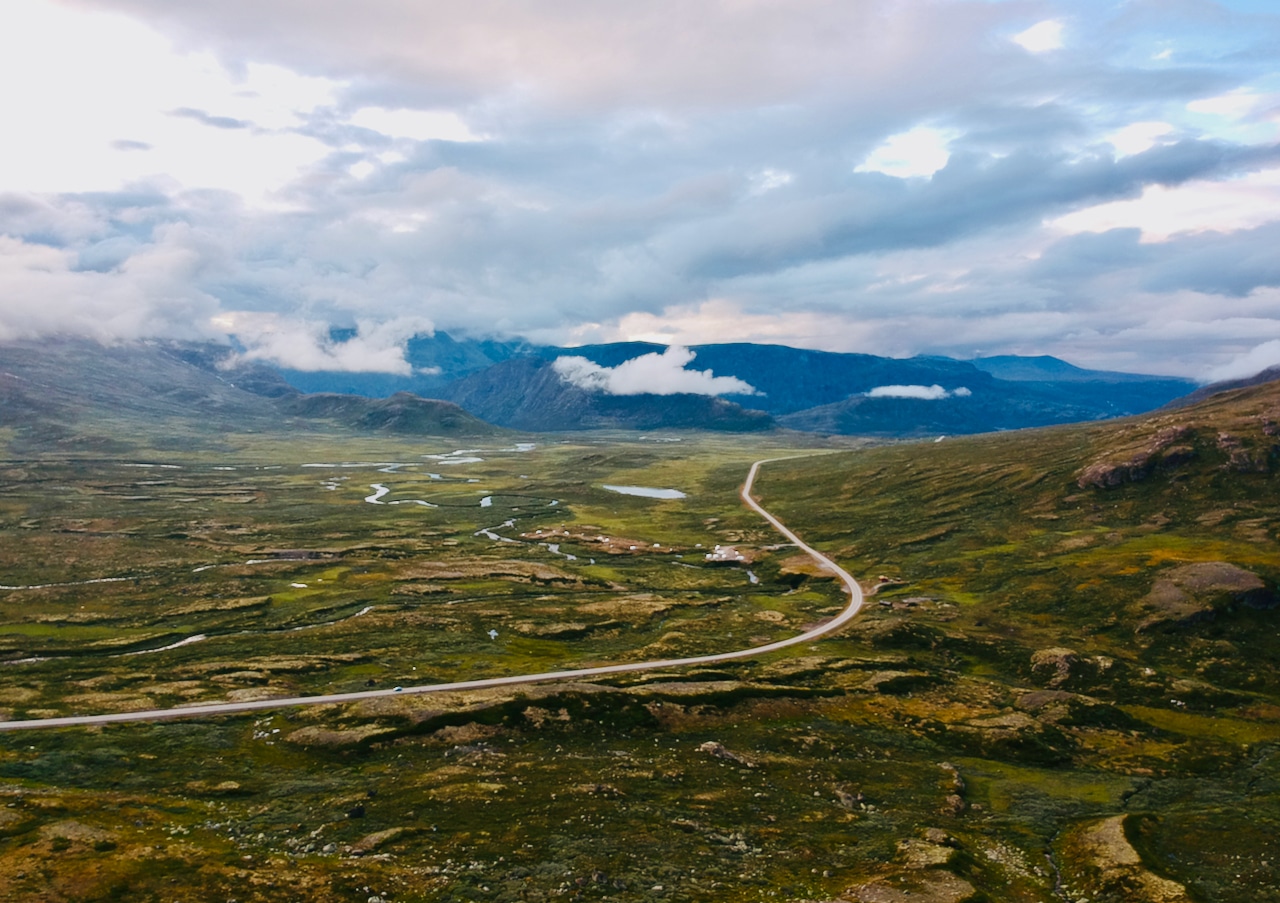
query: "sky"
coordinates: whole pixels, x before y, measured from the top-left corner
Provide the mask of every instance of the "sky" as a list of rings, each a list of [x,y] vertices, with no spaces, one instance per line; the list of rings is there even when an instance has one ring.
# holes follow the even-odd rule
[[[1274,0],[663,0],[621,4],[581,0],[362,0],[361,4],[294,0],[23,0],[0,9],[0,341],[56,335],[237,341],[253,355],[298,368],[406,372],[403,345],[415,333],[508,337],[565,345],[644,339],[674,346],[743,340],[894,356],[1052,354],[1083,366],[1214,379],[1246,375],[1280,360],[1280,19]],[[334,343],[329,327],[359,330],[350,342]]]

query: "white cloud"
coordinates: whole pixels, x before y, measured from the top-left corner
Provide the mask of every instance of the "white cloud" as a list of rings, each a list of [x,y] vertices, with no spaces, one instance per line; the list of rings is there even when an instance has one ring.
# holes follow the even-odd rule
[[[1205,375],[1206,381],[1213,382],[1250,377],[1270,367],[1280,365],[1280,340],[1273,340],[1261,344],[1242,354],[1227,363],[1210,370]]]
[[[200,326],[217,308],[216,300],[193,285],[192,275],[200,266],[199,254],[191,247],[190,230],[181,224],[161,230],[156,243],[135,254],[118,267],[106,272],[78,269],[77,253],[0,235],[0,341],[56,335],[84,336],[106,343],[158,336],[189,339],[213,339],[214,332]]]
[[[0,189],[53,192],[114,190],[138,180],[170,179],[188,188],[213,188],[235,192],[251,203],[266,205],[270,195],[329,153],[322,141],[295,132],[305,114],[333,101],[339,82],[303,76],[279,66],[250,63],[233,76],[210,53],[179,53],[168,40],[137,21],[118,16],[71,10],[40,0],[0,5],[0,82],[11,87],[0,93],[0,120],[5,123],[5,140],[0,143]]]
[[[457,113],[438,110],[432,111],[367,107],[359,110],[349,118],[353,125],[372,130],[388,136],[406,138],[416,141],[441,140],[460,142],[471,142],[483,140],[483,136],[475,135]]]
[[[789,184],[793,181],[793,175],[789,172],[772,168],[766,168],[750,176],[750,193],[754,195],[762,194]]]
[[[950,157],[948,146],[954,136],[952,132],[931,127],[922,126],[891,136],[869,154],[863,162],[854,169],[858,172],[878,172],[901,178],[931,176],[946,165]]]
[[[1061,49],[1064,45],[1063,35],[1064,25],[1060,20],[1044,20],[1014,35],[1009,39],[1027,51],[1033,53],[1042,53],[1053,50]]]
[[[939,385],[935,384],[930,386],[916,385],[887,385],[874,388],[866,393],[867,397],[876,398],[904,398],[924,400],[942,400],[953,396],[958,397],[968,397],[973,394],[967,387],[959,387],[951,392]]]
[[[213,324],[243,344],[247,350],[232,358],[230,363],[246,360],[265,360],[286,368],[304,371],[378,372],[407,375],[414,371],[405,357],[406,343],[415,335],[433,333],[433,323],[421,317],[403,317],[382,322],[358,321],[356,336],[341,342],[331,340],[327,323],[284,317],[269,313],[240,311],[226,313],[213,318]]]
[[[1140,198],[1105,203],[1085,208],[1048,221],[1046,225],[1070,233],[1107,231],[1118,228],[1139,228],[1144,242],[1165,241],[1175,234],[1211,231],[1229,232],[1253,228],[1280,219],[1280,168],[1273,168],[1222,181],[1195,180],[1174,186],[1152,185],[1145,188]]]
[[[1174,132],[1174,127],[1169,123],[1158,121],[1144,121],[1130,124],[1110,134],[1106,138],[1121,156],[1128,156],[1146,151],[1156,145],[1160,139]]]
[[[1262,95],[1248,91],[1236,91],[1186,103],[1186,109],[1194,113],[1206,114],[1234,119],[1242,118],[1254,110],[1265,99]]]
[[[565,382],[580,388],[612,395],[654,394],[658,395],[687,394],[712,395],[735,394],[751,395],[758,394],[753,386],[735,377],[716,377],[711,370],[699,371],[683,369],[697,355],[686,347],[672,345],[661,353],[650,353],[628,360],[615,367],[602,367],[582,356],[562,356],[553,361],[553,367]]]

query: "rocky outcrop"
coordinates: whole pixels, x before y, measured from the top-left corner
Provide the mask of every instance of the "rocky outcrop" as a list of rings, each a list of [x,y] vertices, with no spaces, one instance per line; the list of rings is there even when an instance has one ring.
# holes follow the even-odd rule
[[[1077,485],[1081,488],[1109,489],[1144,479],[1158,468],[1172,468],[1188,462],[1195,456],[1195,449],[1188,441],[1192,435],[1192,429],[1184,424],[1162,428],[1139,447],[1110,452],[1088,464],[1077,476]]]
[[[1126,816],[1118,815],[1089,824],[1068,838],[1064,845],[1068,854],[1062,859],[1081,865],[1081,875],[1072,884],[1072,896],[1103,896],[1108,899],[1122,899],[1136,903],[1182,903],[1189,900],[1185,887],[1177,882],[1158,876],[1145,867],[1139,855],[1124,834]]]
[[[1049,675],[1048,686],[1052,688],[1057,688],[1070,679],[1072,672],[1072,667],[1078,664],[1080,660],[1078,653],[1074,650],[1063,647],[1055,647],[1035,651],[1031,658],[1032,672],[1038,675]]]
[[[848,888],[834,903],[963,903],[981,898],[978,891],[969,881],[949,870],[960,859],[961,852],[953,839],[940,829],[929,829],[924,832],[924,839],[909,838],[898,842],[897,863],[888,871],[873,879]]]
[[[1143,631],[1162,625],[1185,625],[1212,619],[1218,612],[1240,605],[1256,609],[1268,609],[1277,606],[1276,596],[1258,575],[1230,563],[1216,561],[1194,563],[1171,569],[1157,578],[1150,591],[1138,604],[1140,619],[1137,629]]]

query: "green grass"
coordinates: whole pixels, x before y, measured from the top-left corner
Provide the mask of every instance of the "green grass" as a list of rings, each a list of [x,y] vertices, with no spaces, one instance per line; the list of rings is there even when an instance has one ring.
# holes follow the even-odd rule
[[[1104,492],[1075,485],[1082,466],[1141,444],[1142,421],[839,452],[766,465],[756,488],[764,505],[870,585],[880,573],[907,581],[870,598],[865,613],[841,635],[759,659],[564,688],[553,686],[152,724],[0,735],[0,893],[8,899],[366,899],[376,891],[393,900],[831,900],[858,882],[907,875],[898,844],[937,827],[959,847],[953,869],[993,900],[1055,901],[1051,849],[1072,881],[1092,867],[1068,840],[1099,818],[1131,813],[1142,866],[1187,884],[1199,900],[1280,899],[1271,872],[1243,869],[1230,856],[1275,857],[1273,836],[1248,826],[1280,824],[1278,613],[1234,608],[1209,622],[1138,633],[1136,606],[1161,570],[1187,561],[1228,560],[1276,584],[1280,519],[1274,474],[1232,472],[1214,437],[1262,423],[1239,405],[1198,412],[1195,463]],[[0,592],[0,708],[14,718],[135,709],[230,698],[339,692],[716,651],[789,636],[841,607],[836,584],[785,567],[795,553],[736,497],[751,460],[831,449],[796,447],[788,436],[680,435],[674,444],[628,434],[541,437],[532,452],[485,440],[484,462],[450,466],[421,456],[453,452],[458,442],[323,434],[186,436],[164,443],[127,431],[37,453],[17,442],[0,468],[0,584],[64,583],[123,576],[128,580]],[[660,502],[609,493],[602,483],[681,488],[687,499]],[[702,555],[718,542],[753,552],[751,567],[707,567]],[[1036,651],[1067,646],[1076,654],[1066,674],[1032,664]],[[374,482],[391,488],[383,502],[422,499],[440,507],[365,503]],[[567,530],[556,556],[538,531]],[[200,633],[206,640],[161,652],[148,650]],[[1213,839],[1217,830],[1239,837],[1238,852]],[[487,527],[520,544],[475,535]],[[386,474],[385,462],[422,462]]]

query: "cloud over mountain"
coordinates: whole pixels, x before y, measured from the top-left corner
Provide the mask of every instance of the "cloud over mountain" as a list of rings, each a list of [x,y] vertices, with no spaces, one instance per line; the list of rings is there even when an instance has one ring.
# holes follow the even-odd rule
[[[906,398],[924,400],[940,400],[952,397],[968,397],[972,395],[971,390],[966,387],[958,387],[953,390],[948,390],[937,384],[928,386],[918,385],[888,385],[875,387],[864,393],[871,398]]]
[[[605,367],[579,356],[560,356],[551,364],[563,381],[579,388],[611,395],[629,395],[652,394],[658,395],[691,394],[714,396],[730,394],[739,395],[755,395],[757,390],[743,380],[730,376],[715,376],[711,370],[700,371],[684,369],[696,357],[695,353],[686,347],[670,346],[664,352],[643,354],[613,367]]]

